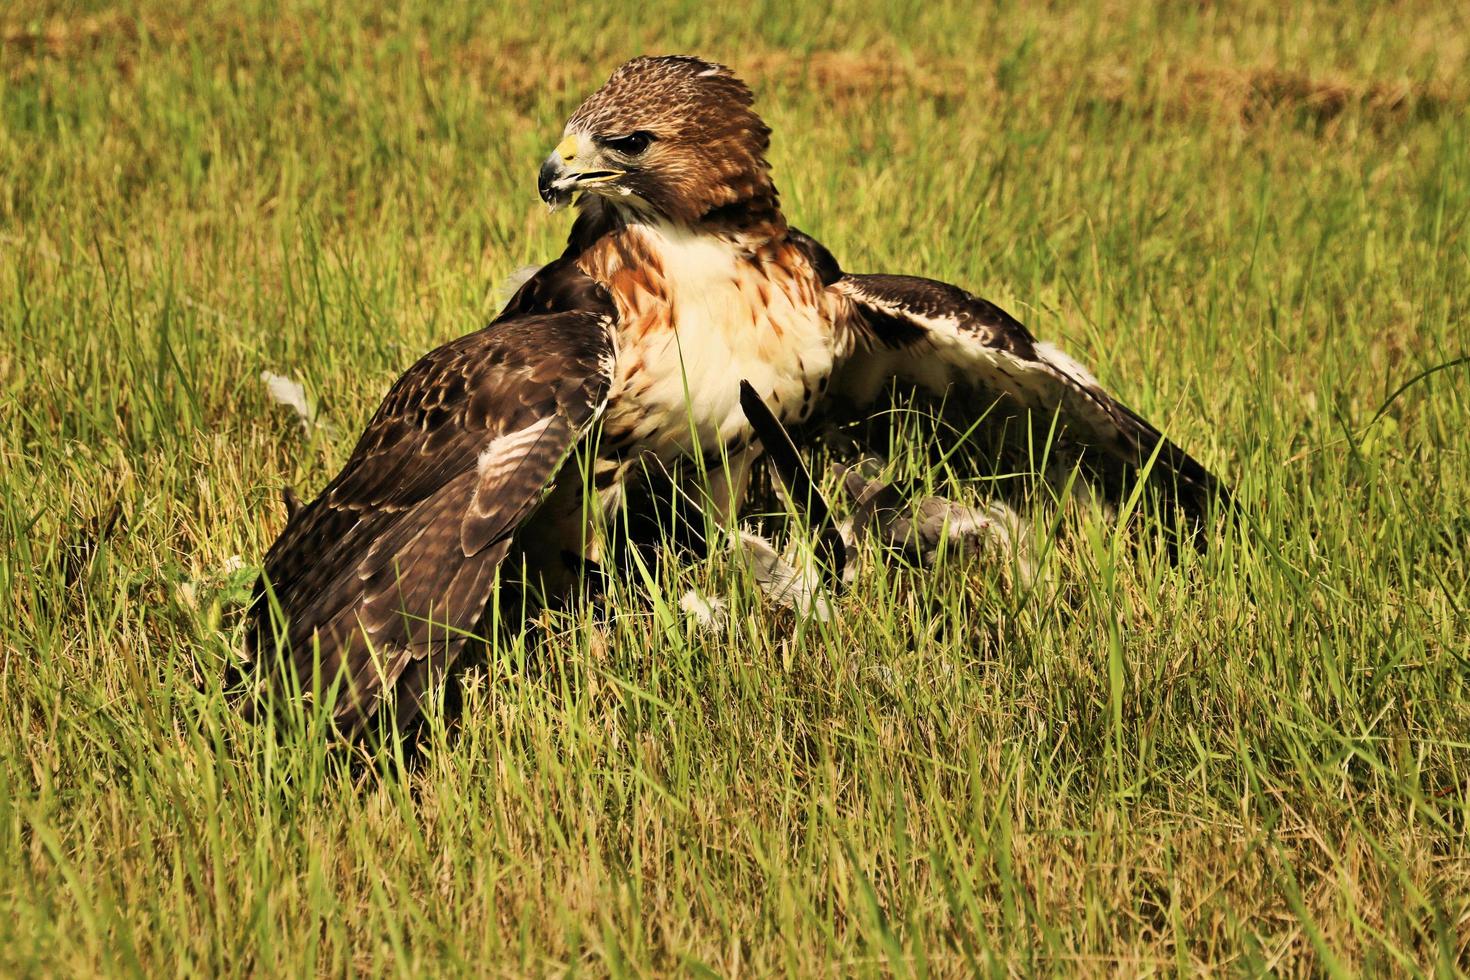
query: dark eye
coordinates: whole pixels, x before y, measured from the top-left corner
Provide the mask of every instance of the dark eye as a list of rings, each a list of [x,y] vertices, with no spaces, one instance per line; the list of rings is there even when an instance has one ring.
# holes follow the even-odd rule
[[[614,137],[602,137],[599,141],[603,146],[626,156],[636,156],[642,153],[655,138],[654,134],[644,131],[637,131],[626,136]]]

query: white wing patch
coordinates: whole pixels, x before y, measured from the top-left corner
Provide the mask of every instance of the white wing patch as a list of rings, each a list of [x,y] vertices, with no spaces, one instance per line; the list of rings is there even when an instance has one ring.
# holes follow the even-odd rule
[[[1007,393],[1030,409],[1052,410],[1075,389],[1075,393],[1090,401],[1100,385],[1092,373],[1052,343],[1033,342],[1034,359],[1019,357],[1007,350],[986,344],[981,334],[965,328],[957,317],[927,315],[899,304],[887,302],[840,282],[837,287],[865,306],[924,329],[926,336],[911,346],[888,352],[879,345],[850,369],[843,385],[862,403],[872,399],[890,375],[903,377],[941,396],[953,383],[980,384],[999,393]]]
[[[955,370],[948,381],[980,386],[987,391],[1007,394],[1026,409],[1048,415],[1057,411],[1095,432],[1116,435],[1116,425],[1100,402],[1100,386],[1090,371],[1051,343],[1033,342],[1034,359],[1020,357],[1004,349],[987,345],[980,334],[963,329],[953,320],[910,316],[915,321],[946,342],[936,344],[940,354]]]
[[[1050,359],[1034,361],[1021,358],[1004,349],[985,344],[981,336],[963,327],[957,317],[927,315],[897,304],[886,303],[855,289],[842,289],[863,305],[923,329],[926,336],[911,345],[890,351],[877,341],[867,354],[851,360],[841,382],[843,389],[860,404],[872,401],[890,377],[902,377],[942,396],[953,383],[979,384],[998,393],[1007,393],[1031,409],[1046,406],[1055,388],[1059,370]],[[1056,357],[1085,376],[1086,372],[1052,347]]]
[[[1033,347],[1038,356],[1057,371],[1084,388],[1099,388],[1100,386],[1094,375],[1079,363],[1049,342],[1036,342]]]
[[[836,287],[862,306],[922,329],[923,336],[893,350],[875,337],[866,353],[847,362],[839,386],[860,405],[872,402],[890,377],[900,377],[942,397],[955,384],[1007,396],[1024,409],[1047,414],[1059,411],[1094,437],[1108,442],[1120,437],[1117,422],[1107,410],[1106,398],[1092,373],[1051,343],[1032,341],[1032,357],[1023,357],[986,342],[985,331],[968,328],[961,317],[921,312],[898,302],[875,296],[856,284],[838,283]]]
[[[524,428],[507,433],[494,439],[479,453],[477,461],[477,473],[480,490],[476,494],[477,500],[483,488],[500,482],[520,465],[526,453],[542,436],[555,417],[547,416]]]

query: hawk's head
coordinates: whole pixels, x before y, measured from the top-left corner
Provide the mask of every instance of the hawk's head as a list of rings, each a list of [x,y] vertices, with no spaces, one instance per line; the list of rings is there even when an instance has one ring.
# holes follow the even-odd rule
[[[765,158],[770,131],[752,109],[753,94],[728,68],[692,57],[637,57],[618,68],[606,83],[577,108],[565,126],[564,138],[540,168],[540,196],[555,209],[567,204],[576,192],[603,197],[616,206],[690,224],[715,216],[730,216],[744,208],[774,212],[776,196]]]

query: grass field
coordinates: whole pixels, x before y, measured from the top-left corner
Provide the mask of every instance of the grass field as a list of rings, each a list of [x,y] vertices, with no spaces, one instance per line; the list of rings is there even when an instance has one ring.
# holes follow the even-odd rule
[[[386,12],[366,3],[73,4],[10,0],[0,18],[0,975],[857,973],[1463,973],[1470,957],[1470,367],[1470,204],[1470,14],[1450,3],[1111,3],[1072,10],[1008,2],[976,12],[932,3],[564,4],[498,11],[411,0]],[[575,104],[628,55],[675,50],[728,61],[756,88],[787,213],[855,270],[907,271],[960,282],[1011,309],[1233,483],[1256,525],[1177,565],[1095,521],[1047,549],[1042,588],[1021,588],[997,562],[923,576],[875,565],[841,601],[835,623],[800,627],[744,597],[725,632],[708,636],[666,613],[683,585],[729,586],[727,567],[690,567],[607,626],[577,619],[553,639],[549,670],[509,646],[468,682],[466,724],[452,740],[437,728],[417,769],[354,776],[307,734],[279,741],[233,717],[219,687],[245,587],[283,519],[282,484],[313,494],[335,470],[388,384],[423,351],[486,322],[507,273],[556,253],[569,223],[535,198],[534,174]],[[267,395],[263,370],[303,381],[318,421],[306,428]]]

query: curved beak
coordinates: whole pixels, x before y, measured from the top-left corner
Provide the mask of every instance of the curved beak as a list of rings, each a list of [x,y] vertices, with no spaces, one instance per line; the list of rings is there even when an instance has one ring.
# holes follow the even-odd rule
[[[541,198],[553,212],[567,205],[573,196],[573,191],[571,186],[574,182],[562,159],[554,152],[543,162],[538,175],[538,191]]]
[[[577,134],[568,134],[544,161],[538,173],[538,193],[553,212],[567,205],[576,192],[589,186],[609,182],[624,174],[625,170],[610,168],[599,159],[601,155],[593,142]]]

